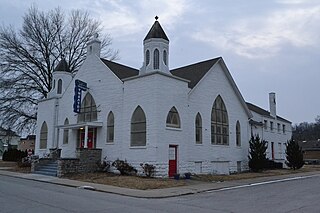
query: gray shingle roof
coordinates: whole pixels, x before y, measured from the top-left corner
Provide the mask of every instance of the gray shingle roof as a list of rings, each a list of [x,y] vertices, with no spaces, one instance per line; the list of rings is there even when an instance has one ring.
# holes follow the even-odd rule
[[[105,65],[109,67],[109,69],[121,80],[130,77],[135,76],[139,74],[139,70],[123,65],[120,64],[115,62],[109,61],[111,60],[103,59],[101,57],[101,60]]]
[[[169,40],[161,26],[159,22],[157,21],[155,21],[153,25],[144,39],[144,41],[148,39],[155,38],[161,38],[165,40],[169,41]]]
[[[63,57],[60,62],[58,64],[54,69],[54,71],[63,71],[70,72],[69,66],[68,65],[65,59]]]
[[[174,69],[170,71],[173,75],[178,77],[186,79],[190,81],[188,85],[189,88],[193,88],[203,77],[218,60],[222,58],[221,57],[217,57],[219,58],[216,58],[200,62],[186,66]]]
[[[256,113],[266,117],[268,117],[272,118],[272,115],[271,117],[270,112],[263,109],[251,103],[246,102],[247,106],[248,106],[249,110],[256,112]],[[279,120],[285,122],[291,123],[291,122],[279,116],[277,116],[277,120]]]

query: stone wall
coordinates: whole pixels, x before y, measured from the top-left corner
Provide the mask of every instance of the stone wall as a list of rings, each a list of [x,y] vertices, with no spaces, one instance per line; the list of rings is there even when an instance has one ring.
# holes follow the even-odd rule
[[[59,159],[58,162],[57,176],[60,177],[61,177],[67,174],[78,173],[78,172],[80,165],[80,160],[76,158],[65,158],[63,159]]]
[[[93,149],[77,148],[76,155],[79,160],[79,164],[78,171],[79,173],[94,172],[98,170],[98,167],[97,162],[99,162],[101,161],[101,157],[102,149]]]

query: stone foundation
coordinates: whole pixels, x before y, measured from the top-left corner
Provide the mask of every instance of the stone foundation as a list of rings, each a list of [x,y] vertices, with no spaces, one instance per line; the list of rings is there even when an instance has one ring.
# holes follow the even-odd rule
[[[69,174],[78,173],[78,172],[80,165],[80,160],[76,158],[62,158],[64,159],[59,159],[58,161],[57,176],[60,177],[65,176],[63,175]]]

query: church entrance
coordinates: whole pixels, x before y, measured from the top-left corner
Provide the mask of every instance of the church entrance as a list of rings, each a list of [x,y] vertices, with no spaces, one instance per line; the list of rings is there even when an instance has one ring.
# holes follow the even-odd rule
[[[96,144],[96,128],[90,128],[88,129],[87,144],[87,148],[90,149],[95,148]],[[79,143],[78,147],[81,148],[85,148],[85,129],[80,129],[79,132]]]
[[[168,175],[169,177],[173,177],[176,173],[177,175],[177,150],[178,146],[176,145],[169,145],[169,168]]]

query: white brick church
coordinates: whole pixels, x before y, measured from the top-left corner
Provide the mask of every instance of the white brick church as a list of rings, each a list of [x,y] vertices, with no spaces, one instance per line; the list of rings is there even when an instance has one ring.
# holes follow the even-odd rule
[[[263,139],[268,140],[268,134],[275,135],[271,137],[274,143],[273,148],[277,154],[278,142],[283,147],[287,140],[291,138],[291,123],[285,119],[281,119],[274,114],[268,115],[255,112],[251,106],[258,107],[245,102],[224,61],[221,57],[170,70],[169,63],[169,40],[157,19],[143,41],[143,65],[140,70],[100,58],[100,42],[97,36],[88,43],[86,59],[75,75],[68,70],[65,60],[61,60],[53,73],[53,88],[46,99],[42,100],[38,103],[38,112],[36,146],[36,153],[41,157],[48,153],[50,148],[61,148],[61,158],[76,158],[76,149],[102,149],[102,159],[106,156],[110,160],[125,159],[139,170],[140,163],[150,163],[156,166],[157,176],[172,176],[176,173],[208,173],[227,174],[248,169],[248,152],[251,133],[257,133],[264,132]],[[276,132],[266,131],[264,125],[266,121],[270,123],[273,119]]]

